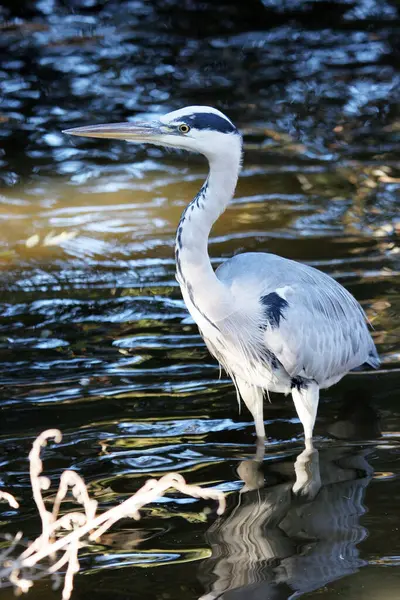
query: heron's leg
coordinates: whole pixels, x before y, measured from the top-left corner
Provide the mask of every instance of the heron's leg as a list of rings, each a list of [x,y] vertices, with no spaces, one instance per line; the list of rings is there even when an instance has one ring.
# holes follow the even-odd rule
[[[313,449],[312,441],[313,431],[317,413],[319,398],[319,388],[316,382],[308,380],[304,380],[304,386],[292,388],[292,396],[298,416],[304,428],[305,440],[306,449],[307,448]]]
[[[264,398],[263,389],[249,384],[236,376],[236,383],[242,398],[254,419],[257,438],[265,438],[265,430],[263,416],[263,396]]]
[[[292,488],[294,494],[303,496],[310,500],[312,500],[317,494],[321,487],[321,478],[319,464],[319,455],[318,450],[311,448],[306,448],[297,458],[294,464],[295,470],[296,480]]]
[[[241,494],[252,490],[263,488],[264,484],[264,475],[262,470],[262,466],[265,455],[265,437],[257,436],[256,443],[256,452],[253,458],[244,460],[239,463],[237,470],[238,474],[244,483],[244,485],[240,491]]]

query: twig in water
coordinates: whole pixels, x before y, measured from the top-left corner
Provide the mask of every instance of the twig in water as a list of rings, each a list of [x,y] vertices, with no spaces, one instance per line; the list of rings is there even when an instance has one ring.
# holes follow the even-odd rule
[[[149,480],[132,496],[120,504],[101,514],[96,514],[97,502],[89,497],[88,491],[83,479],[75,472],[69,470],[63,471],[51,512],[47,509],[41,491],[50,488],[50,479],[42,475],[43,465],[40,455],[42,448],[46,446],[49,438],[61,443],[62,435],[58,429],[51,429],[41,433],[34,442],[29,456],[31,484],[34,498],[42,523],[42,533],[18,556],[12,559],[12,553],[23,537],[21,532],[11,540],[10,546],[0,554],[0,580],[6,580],[13,585],[17,593],[27,593],[32,586],[34,580],[49,574],[54,578],[59,577],[58,570],[67,565],[62,596],[63,600],[69,600],[73,589],[73,577],[79,570],[78,552],[86,541],[95,541],[116,522],[125,517],[140,519],[139,509],[162,496],[171,488],[194,498],[213,499],[219,502],[218,514],[222,514],[225,508],[225,497],[220,491],[187,484],[182,476],[176,473],[167,474],[158,480],[154,479]],[[59,517],[61,502],[65,499],[69,488],[77,502],[83,506],[83,512],[75,511]],[[0,498],[6,499],[16,509],[18,504],[13,496],[5,492],[0,492]],[[38,564],[46,558],[52,564],[44,567]],[[56,534],[62,531],[71,531],[66,535],[57,538]],[[60,552],[64,553],[57,557]]]
[[[2,499],[8,502],[9,505],[13,508],[19,508],[19,504],[15,498],[12,494],[6,492],[0,491],[0,500]]]

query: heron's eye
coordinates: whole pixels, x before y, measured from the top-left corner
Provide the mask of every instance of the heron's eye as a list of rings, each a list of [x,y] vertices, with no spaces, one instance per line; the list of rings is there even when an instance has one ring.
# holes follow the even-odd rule
[[[182,124],[180,125],[179,126],[179,130],[180,132],[185,134],[189,132],[190,131],[190,127],[186,124]]]

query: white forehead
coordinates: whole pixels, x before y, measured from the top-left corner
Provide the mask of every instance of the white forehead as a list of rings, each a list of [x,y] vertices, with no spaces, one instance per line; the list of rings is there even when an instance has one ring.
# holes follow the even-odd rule
[[[215,115],[220,117],[224,119],[229,123],[233,125],[229,118],[220,111],[212,107],[206,106],[189,106],[168,113],[160,117],[160,121],[165,124],[183,119],[188,116],[195,114],[206,114]]]

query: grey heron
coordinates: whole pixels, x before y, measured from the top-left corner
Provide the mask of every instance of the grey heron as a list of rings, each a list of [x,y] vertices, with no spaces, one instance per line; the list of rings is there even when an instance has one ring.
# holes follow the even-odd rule
[[[164,115],[153,121],[138,123],[131,122],[80,127],[66,130],[67,134],[86,137],[119,139],[137,143],[147,143],[202,153],[209,161],[209,174],[199,192],[182,214],[176,234],[176,274],[185,303],[211,353],[231,377],[235,385],[239,402],[241,397],[254,418],[257,438],[264,439],[263,400],[265,393],[272,392],[291,394],[299,418],[304,428],[306,446],[312,446],[312,438],[319,400],[319,390],[330,387],[351,370],[365,363],[375,368],[379,366],[378,354],[369,332],[365,313],[353,296],[333,278],[315,268],[269,253],[244,253],[233,256],[214,271],[208,253],[208,238],[213,225],[234,195],[242,160],[242,137],[230,119],[217,109],[205,106],[190,106]]]

